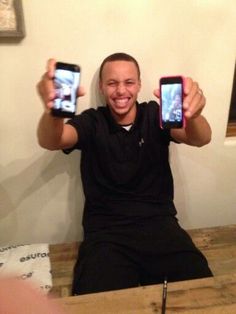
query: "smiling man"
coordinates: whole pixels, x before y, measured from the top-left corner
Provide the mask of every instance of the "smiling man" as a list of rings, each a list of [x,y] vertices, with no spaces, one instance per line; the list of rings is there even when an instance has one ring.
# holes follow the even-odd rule
[[[132,124],[136,116],[136,102],[138,93],[141,87],[140,72],[138,64],[135,61],[135,59],[127,58],[127,60],[116,60],[116,54],[115,56],[111,56],[104,60],[103,64],[101,66],[99,76],[100,82],[99,80],[100,89],[104,97],[106,102],[109,106],[111,113],[118,124],[125,125]],[[115,58],[115,61],[112,59]]]
[[[156,102],[138,103],[137,98],[141,87],[140,70],[137,61],[131,56],[124,53],[116,53],[107,57],[101,64],[99,75],[99,87],[107,105],[87,110],[64,123],[63,119],[53,117],[50,112],[55,95],[55,88],[53,83],[55,60],[49,60],[47,71],[38,85],[38,90],[45,108],[38,127],[38,139],[41,146],[50,150],[63,149],[66,154],[76,149],[81,150],[81,174],[85,197],[84,213],[83,217],[84,239],[80,247],[79,256],[74,271],[73,294],[81,294],[126,288],[163,282],[165,276],[170,281],[174,281],[204,277],[212,275],[204,256],[194,245],[190,237],[178,224],[174,203],[173,180],[169,162],[169,145],[171,141],[196,146],[203,146],[211,140],[211,128],[201,113],[205,105],[205,98],[197,83],[189,78],[184,78],[184,109],[186,120],[186,128],[180,129],[162,130],[159,126],[159,107]],[[155,90],[154,94],[158,98],[161,91]],[[82,96],[84,92],[80,89],[77,96]]]

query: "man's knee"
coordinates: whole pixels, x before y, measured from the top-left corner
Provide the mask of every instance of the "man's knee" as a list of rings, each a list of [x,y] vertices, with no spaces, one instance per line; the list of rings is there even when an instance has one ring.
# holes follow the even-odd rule
[[[126,257],[118,247],[118,249],[112,245],[103,244],[95,246],[93,251],[91,249],[87,252],[83,252],[82,257],[75,266],[72,293],[75,294],[83,294],[90,293],[134,287],[138,285],[138,273],[132,263]]]
[[[175,260],[175,265],[176,265],[175,269],[176,270],[171,273],[170,274],[170,280],[172,277],[173,281],[184,280],[201,278],[208,277],[212,277],[213,275],[208,265],[208,263],[205,257],[199,252],[186,252],[182,254],[179,254]]]

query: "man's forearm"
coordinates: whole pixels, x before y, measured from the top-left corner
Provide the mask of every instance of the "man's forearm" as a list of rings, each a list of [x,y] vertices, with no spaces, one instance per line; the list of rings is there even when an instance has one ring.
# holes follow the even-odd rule
[[[40,119],[37,131],[38,142],[41,147],[51,150],[55,150],[60,148],[61,136],[62,138],[64,124],[64,120],[60,118],[56,118],[50,115],[52,114],[45,112]]]
[[[201,115],[194,119],[188,120],[186,125],[185,132],[186,132],[187,144],[200,147],[201,146],[208,144],[211,140],[211,130],[210,126],[205,118]]]
[[[211,139],[211,129],[206,119],[201,115],[196,118],[187,120],[186,127],[182,129],[171,129],[171,134],[174,139],[181,143],[184,143],[188,145],[200,147],[205,145],[209,143]]]

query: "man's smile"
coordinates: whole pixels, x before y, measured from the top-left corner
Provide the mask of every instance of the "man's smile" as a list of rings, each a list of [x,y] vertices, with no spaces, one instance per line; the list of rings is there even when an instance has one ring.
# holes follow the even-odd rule
[[[115,98],[113,99],[114,103],[117,107],[121,107],[122,108],[128,105],[130,98],[131,97],[124,97],[120,98]]]

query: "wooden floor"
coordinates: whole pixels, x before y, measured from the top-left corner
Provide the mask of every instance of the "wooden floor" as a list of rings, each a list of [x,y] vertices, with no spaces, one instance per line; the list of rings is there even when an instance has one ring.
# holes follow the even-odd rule
[[[209,265],[214,275],[219,276],[223,276],[231,274],[236,274],[236,225],[227,225],[229,226],[224,226],[209,228],[189,230],[188,232],[196,245],[203,253],[206,257],[209,263]],[[60,244],[50,245],[50,257],[52,269],[53,285],[52,294],[57,297],[65,297],[70,296],[73,269],[77,256],[79,245],[79,243],[69,243],[65,244]]]

